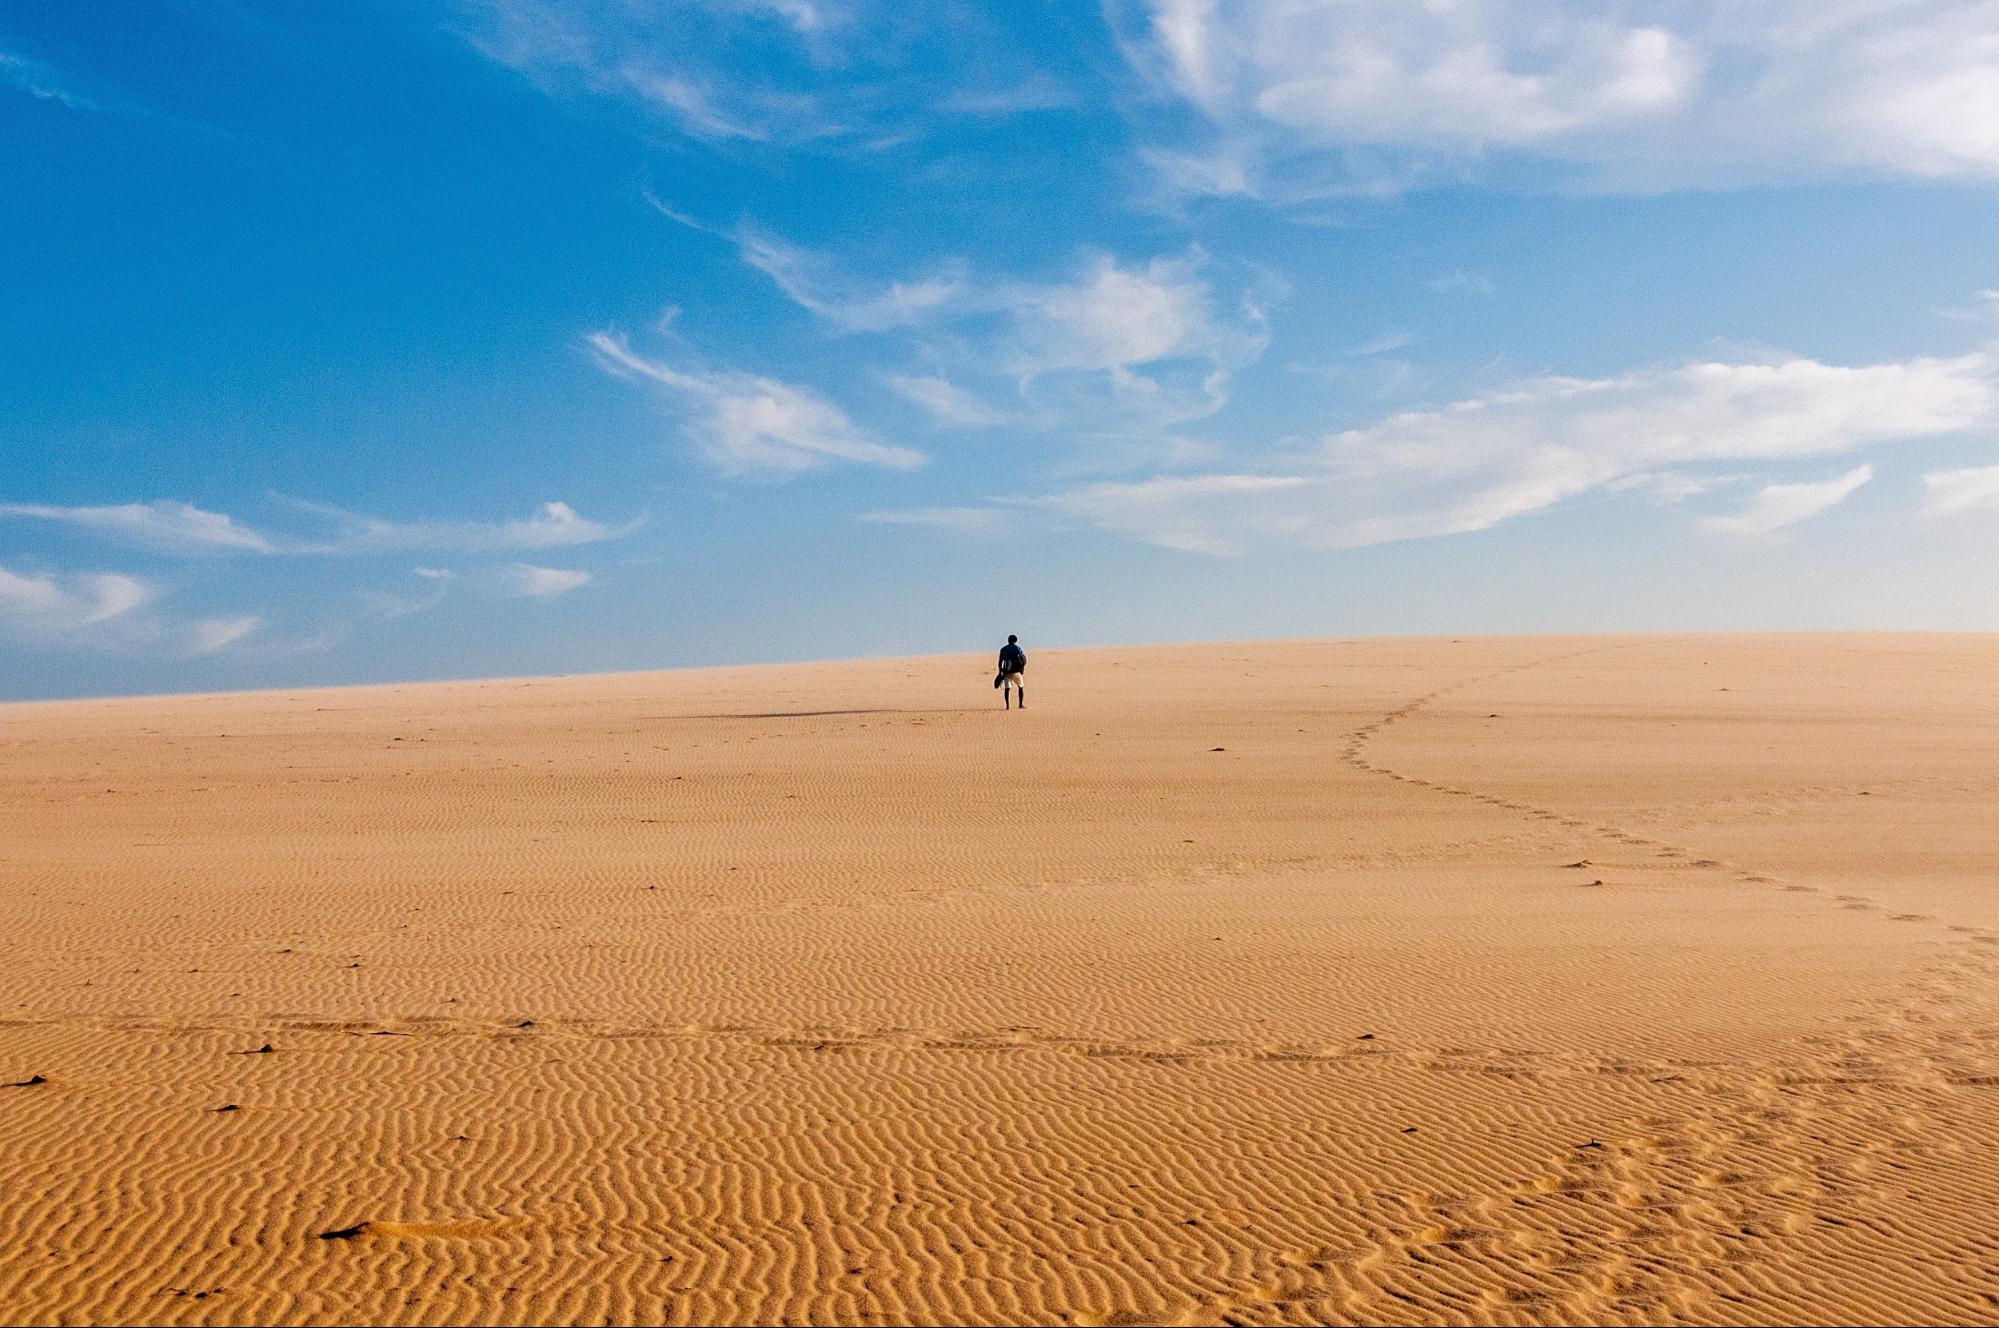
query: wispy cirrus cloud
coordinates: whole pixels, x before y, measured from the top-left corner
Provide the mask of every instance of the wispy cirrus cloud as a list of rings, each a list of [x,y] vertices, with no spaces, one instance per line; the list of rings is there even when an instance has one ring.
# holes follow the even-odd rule
[[[897,150],[937,134],[942,116],[992,119],[1080,108],[1088,101],[1056,74],[1030,65],[989,16],[968,10],[782,0],[692,0],[670,4],[605,4],[598,0],[458,0],[461,34],[473,49],[555,97],[592,99],[624,109],[729,155],[813,149],[854,156]]]
[[[1198,113],[1205,130],[1158,143],[1151,156],[1169,187],[1183,193],[1258,195],[1280,201],[1339,193],[1379,193],[1506,170],[1511,178],[1592,188],[1642,190],[1858,174],[1928,178],[1999,178],[1999,5],[1990,0],[1911,0],[1894,4],[1826,4],[1816,0],[1678,1],[1661,5],[1549,6],[1529,0],[1461,0],[1446,5],[1355,4],[1342,0],[1136,0],[1111,10],[1127,56],[1157,87]]]
[[[776,132],[769,123],[742,109],[727,108],[720,103],[715,89],[688,75],[662,72],[638,66],[625,66],[616,75],[639,100],[670,114],[689,132],[702,138],[765,141]]]
[[[1256,274],[1229,298],[1217,291],[1215,265],[1201,248],[1130,264],[1102,251],[1083,255],[1068,279],[1029,281],[1006,275],[979,277],[963,259],[947,260],[922,277],[869,280],[857,277],[828,256],[791,244],[747,222],[725,232],[647,194],[653,207],[680,224],[730,240],[745,263],[768,277],[786,297],[843,333],[901,333],[923,347],[929,360],[953,364],[959,376],[1012,378],[1015,392],[1038,408],[1019,421],[1047,428],[1161,427],[1211,414],[1225,403],[1230,377],[1262,356],[1269,340],[1266,306],[1276,295],[1267,274]],[[990,413],[968,402],[962,389],[933,374],[890,375],[892,391],[928,408],[943,425],[960,428]]]
[[[956,90],[942,101],[940,108],[948,112],[983,117],[1001,117],[1026,113],[1069,109],[1078,105],[1080,100],[1076,92],[1044,72],[1034,72],[1014,83],[1002,86],[967,87]]]
[[[1005,423],[1009,416],[941,375],[888,373],[883,375],[883,381],[896,395],[926,411],[938,425],[949,428],[983,428]]]
[[[183,501],[162,499],[150,502],[94,506],[66,506],[9,502],[0,503],[0,516],[55,522],[150,550],[183,554],[222,551],[274,553],[278,546],[261,533],[241,525],[228,515],[206,511]]]
[[[76,89],[72,82],[58,70],[44,63],[0,50],[0,86],[10,87],[35,98],[53,102],[74,110],[89,111],[104,111],[112,108]]]
[[[1000,508],[967,506],[935,506],[915,508],[884,510],[864,513],[857,519],[872,524],[899,525],[949,531],[960,534],[987,536],[999,533],[1008,523],[1012,514]]]
[[[757,3],[720,0],[668,5],[604,5],[585,0],[463,0],[459,7],[465,38],[474,49],[552,94],[589,96],[622,103],[693,138],[716,144],[794,144],[865,136],[872,128],[867,84],[830,75],[843,64],[840,39],[852,16],[849,6],[797,0]]]
[[[516,563],[503,570],[501,584],[506,593],[515,597],[543,599],[552,598],[589,584],[593,578],[591,573],[579,570],[550,568],[523,563]]]
[[[1843,501],[1873,478],[1873,466],[1863,464],[1838,476],[1821,481],[1768,484],[1759,489],[1741,511],[1733,515],[1710,517],[1702,523],[1705,528],[1720,533],[1757,537],[1768,536],[1826,512]]]
[[[529,517],[497,521],[425,518],[398,521],[354,512],[326,504],[288,498],[289,504],[331,522],[335,529],[331,537],[302,539],[286,548],[288,552],[338,554],[443,551],[474,553],[510,552],[590,544],[621,538],[642,527],[643,516],[615,526],[584,517],[563,501],[547,501]]]
[[[409,575],[417,579],[417,589],[383,589],[363,592],[360,599],[366,607],[380,616],[393,619],[410,617],[430,610],[442,603],[457,574],[447,569],[424,567],[410,568]]]
[[[151,581],[119,572],[15,571],[0,565],[0,642],[12,637],[44,646],[77,650],[198,656],[218,653],[232,647],[264,626],[263,617],[252,614],[223,615],[190,620],[159,611],[163,588]]]
[[[1153,434],[1216,413],[1227,401],[1233,376],[1261,358],[1270,341],[1266,305],[1274,294],[1254,279],[1229,296],[1217,289],[1213,262],[1198,246],[1182,254],[1128,264],[1102,253],[1085,255],[1071,279],[1047,282],[998,281],[992,287],[1001,325],[985,352],[994,370],[1014,377],[1019,395],[1035,410],[1042,428],[1115,435],[1137,429]]]
[[[1190,553],[1232,555],[1253,539],[1273,538],[1316,542],[1319,516],[1313,509],[1330,495],[1328,481],[1311,476],[1219,473],[1190,476],[1166,476],[1137,481],[1096,483],[1058,494],[1027,500],[1027,504],[1076,518],[1140,542]]]
[[[139,609],[157,597],[157,586],[138,578],[118,573],[16,572],[0,565],[0,626],[33,635],[59,635],[108,622]]]
[[[1935,517],[1952,517],[1970,514],[1999,512],[1999,466],[1963,468],[1925,473],[1923,477],[1925,492],[1924,514]]]
[[[202,619],[193,624],[188,633],[190,653],[201,655],[216,653],[227,648],[258,630],[263,625],[263,619],[255,614]]]
[[[1760,364],[1703,363],[1595,380],[1545,376],[1438,409],[1406,412],[1330,436],[1313,448],[1268,458],[1266,471],[1165,477],[1133,483],[1094,484],[1028,502],[1146,542],[1197,552],[1228,553],[1259,544],[1341,548],[1483,530],[1588,492],[1672,468],[1840,455],[1881,443],[1953,435],[1999,418],[1999,366],[1985,353],[1848,368],[1800,358]],[[1863,466],[1823,485],[1771,485],[1735,520],[1744,531],[1780,529],[1843,498],[1872,474]]]
[[[884,442],[854,423],[839,407],[805,388],[748,373],[679,367],[634,352],[623,335],[599,330],[586,339],[602,368],[616,376],[654,383],[695,408],[686,432],[712,463],[731,472],[797,473],[837,462],[901,469],[919,468],[928,460],[921,451]]]
[[[1142,266],[1123,266],[1108,255],[1092,255],[1076,280],[1046,284],[1013,283],[1004,288],[1001,301],[1016,322],[1009,351],[1009,369],[1027,378],[1062,370],[1123,371],[1169,359],[1209,355],[1220,338],[1214,318],[1211,289],[1199,274],[1201,255],[1156,259]]]
[[[282,532],[252,528],[225,514],[204,510],[183,501],[163,499],[145,503],[72,506],[0,502],[0,517],[53,522],[116,542],[152,551],[180,555],[239,553],[306,555],[348,555],[429,550],[492,553],[586,544],[623,537],[643,525],[643,517],[615,526],[585,518],[564,502],[547,502],[530,517],[496,522],[431,518],[397,521],[298,499],[283,500],[291,506],[333,526],[332,533]]]
[[[642,197],[662,215],[687,228],[733,244],[742,262],[767,276],[785,297],[843,333],[884,332],[932,320],[965,293],[967,266],[962,260],[947,260],[926,276],[869,281],[844,270],[827,256],[792,243],[746,220],[725,228],[705,222],[645,190]]]
[[[0,90],[9,90],[75,112],[96,115],[121,115],[206,136],[221,135],[226,131],[123,98],[117,94],[94,88],[54,65],[10,51],[0,50]]]
[[[824,258],[745,223],[732,232],[743,261],[767,275],[789,299],[847,332],[874,332],[915,325],[928,319],[961,295],[964,287],[964,263],[947,263],[935,274],[906,281],[891,279],[871,289],[836,272]]]

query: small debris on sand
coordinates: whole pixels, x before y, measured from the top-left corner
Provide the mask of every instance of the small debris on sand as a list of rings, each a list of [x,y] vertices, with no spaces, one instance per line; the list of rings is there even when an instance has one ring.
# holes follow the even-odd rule
[[[318,1238],[322,1240],[351,1240],[365,1233],[369,1229],[370,1223],[362,1222],[352,1226],[324,1231],[318,1234]]]

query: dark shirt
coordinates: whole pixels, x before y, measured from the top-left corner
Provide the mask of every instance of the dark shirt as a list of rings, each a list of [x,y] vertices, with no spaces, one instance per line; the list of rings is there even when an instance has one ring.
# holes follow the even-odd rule
[[[1016,644],[1010,643],[1000,649],[998,659],[999,668],[1002,673],[1024,673],[1026,658],[1024,650]]]

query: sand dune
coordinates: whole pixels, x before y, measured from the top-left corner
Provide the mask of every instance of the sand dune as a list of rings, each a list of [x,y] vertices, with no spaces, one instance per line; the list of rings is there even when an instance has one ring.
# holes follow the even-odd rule
[[[1001,713],[982,657],[0,707],[0,941],[0,1302],[7,1321],[1264,1323],[1999,1322],[1999,638],[1839,635],[1346,641],[1034,652],[1031,711]]]

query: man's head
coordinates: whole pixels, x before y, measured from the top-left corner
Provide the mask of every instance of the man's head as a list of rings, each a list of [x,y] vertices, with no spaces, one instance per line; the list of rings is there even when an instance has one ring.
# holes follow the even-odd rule
[[[1007,639],[1008,644],[1017,644],[1017,636],[1010,634]]]

